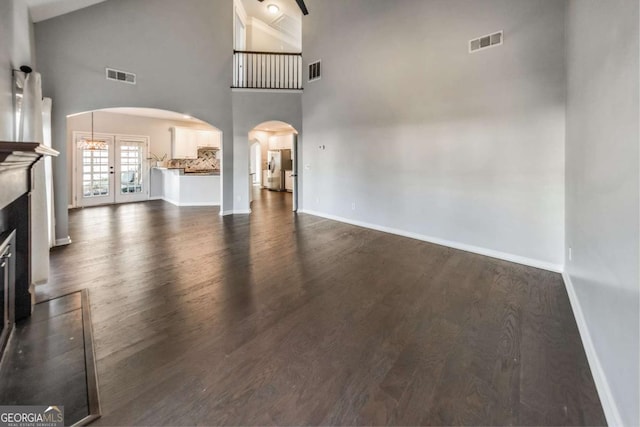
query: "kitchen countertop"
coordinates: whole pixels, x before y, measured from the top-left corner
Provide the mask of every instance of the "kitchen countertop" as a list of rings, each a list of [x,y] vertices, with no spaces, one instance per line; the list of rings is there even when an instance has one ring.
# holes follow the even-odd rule
[[[218,176],[220,175],[220,171],[211,171],[203,172],[205,171],[191,172],[184,171],[180,173],[186,176]]]
[[[188,171],[183,168],[170,168],[156,167],[156,169],[163,170],[167,170],[169,171],[173,170],[178,171],[180,176],[220,176],[220,170],[210,170]]]

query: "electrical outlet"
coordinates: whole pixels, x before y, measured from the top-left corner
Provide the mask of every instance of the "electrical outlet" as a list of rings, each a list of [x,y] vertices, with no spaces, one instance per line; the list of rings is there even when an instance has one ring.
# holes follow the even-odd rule
[[[568,250],[568,255],[569,261],[572,261],[572,249],[570,246]]]

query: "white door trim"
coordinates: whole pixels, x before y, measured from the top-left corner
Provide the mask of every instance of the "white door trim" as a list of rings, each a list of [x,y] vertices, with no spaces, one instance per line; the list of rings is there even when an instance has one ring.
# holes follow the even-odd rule
[[[104,133],[95,133],[83,131],[73,131],[72,135],[73,168],[72,172],[73,180],[72,178],[73,190],[73,199],[72,203],[73,207],[78,207],[82,206],[79,202],[81,195],[79,188],[80,174],[79,168],[81,167],[78,157],[79,148],[78,143],[82,137],[101,139],[107,140],[110,147],[110,161],[113,161],[115,154],[115,138],[113,135]],[[110,180],[115,180],[115,177]]]
[[[115,197],[114,204],[144,201],[149,199],[150,170],[147,158],[149,154],[149,144],[150,138],[143,136],[115,135],[115,157],[114,161],[115,169]],[[121,182],[121,166],[120,159],[123,142],[129,142],[138,143],[143,145],[143,150],[141,162],[142,188],[142,193],[139,193],[134,196],[120,194]]]
[[[80,193],[79,195],[78,151],[77,142],[79,137],[84,136],[91,137],[91,131],[73,131],[71,140],[72,162],[72,175],[71,179],[72,189],[72,200],[68,208],[76,208],[80,207],[79,201]],[[116,140],[127,139],[133,139],[144,140],[146,144],[147,155],[149,154],[150,146],[150,137],[145,135],[135,135],[115,133],[93,133],[94,137],[99,138],[112,139],[114,148],[114,165],[116,160],[115,156],[118,152]],[[149,199],[150,170],[147,158],[143,160],[143,169],[147,177],[146,201]],[[114,173],[118,168],[114,167]],[[115,203],[115,194],[114,201]]]

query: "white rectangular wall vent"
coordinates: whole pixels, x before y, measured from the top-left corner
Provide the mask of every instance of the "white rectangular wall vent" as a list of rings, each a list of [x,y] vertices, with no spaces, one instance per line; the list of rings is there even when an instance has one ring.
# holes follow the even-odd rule
[[[135,74],[119,70],[108,68],[106,68],[106,76],[107,80],[111,80],[136,85],[136,76]]]
[[[469,41],[469,52],[472,53],[489,48],[501,45],[503,44],[503,30],[495,33],[483,36]]]
[[[319,80],[321,77],[321,61],[315,61],[317,62],[310,63],[309,66],[309,77],[308,81],[311,82]]]

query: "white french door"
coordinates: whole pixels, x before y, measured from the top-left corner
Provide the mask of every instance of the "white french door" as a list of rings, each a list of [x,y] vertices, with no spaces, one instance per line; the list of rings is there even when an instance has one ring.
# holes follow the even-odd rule
[[[74,144],[76,148],[75,176],[76,188],[76,206],[83,207],[114,203],[114,180],[115,168],[114,164],[115,140],[113,136],[105,135],[94,135],[94,139],[102,141],[106,143],[106,148],[92,150],[80,148],[82,139],[91,139],[91,133],[78,132],[74,134]]]
[[[116,180],[115,203],[123,203],[141,201],[148,199],[148,193],[149,171],[147,167],[148,139],[143,137],[116,136]]]
[[[108,204],[133,202],[147,200],[149,175],[147,164],[148,138],[142,137],[117,136],[100,134],[95,134],[94,138],[105,142],[105,149],[86,149],[79,146],[83,138],[91,138],[90,134],[79,132],[74,132],[74,142],[76,149],[75,166],[76,206],[85,207]]]

